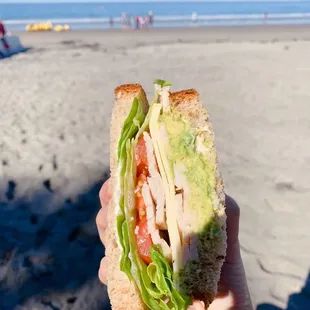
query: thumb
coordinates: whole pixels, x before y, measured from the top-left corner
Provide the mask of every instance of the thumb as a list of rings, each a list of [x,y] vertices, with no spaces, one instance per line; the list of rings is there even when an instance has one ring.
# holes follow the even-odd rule
[[[210,310],[225,309],[253,310],[250,296],[247,284],[245,272],[240,252],[239,240],[238,236],[239,230],[240,209],[237,203],[230,197],[226,195],[225,199],[227,220],[227,225],[226,229],[227,233],[227,251],[225,261],[222,267],[221,273],[221,277],[218,288],[218,292],[215,300],[211,305]]]
[[[233,198],[227,195],[225,197],[225,201],[227,221],[226,220],[227,225],[226,229],[227,233],[227,250],[225,262],[231,264],[236,263],[240,261],[240,250],[238,234],[239,234],[239,227],[240,209],[238,205]]]

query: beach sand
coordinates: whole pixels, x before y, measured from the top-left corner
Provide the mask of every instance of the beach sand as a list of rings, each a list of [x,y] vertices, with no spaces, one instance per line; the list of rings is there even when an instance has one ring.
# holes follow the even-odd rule
[[[201,99],[209,111],[215,129],[218,152],[226,190],[241,205],[240,242],[253,304],[261,309],[269,309],[267,303],[283,308],[294,309],[309,309],[309,301],[301,291],[309,272],[310,172],[310,57],[310,27],[300,26],[162,30],[133,32],[84,31],[67,33],[19,33],[20,37],[28,52],[0,61],[0,162],[0,305],[0,309],[61,309],[92,310],[107,309],[108,305],[105,289],[97,279],[98,264],[104,252],[98,238],[94,220],[99,207],[97,195],[101,184],[109,175],[109,122],[112,106],[114,88],[120,84],[136,82],[143,84],[150,99],[153,93],[152,82],[154,78],[162,78],[173,82],[173,90],[195,87],[201,93]]]

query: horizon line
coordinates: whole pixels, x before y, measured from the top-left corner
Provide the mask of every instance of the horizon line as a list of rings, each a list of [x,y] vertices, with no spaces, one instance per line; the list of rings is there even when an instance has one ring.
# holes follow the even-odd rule
[[[102,0],[104,1],[96,0],[89,1],[85,0],[67,0],[63,1],[51,0],[46,1],[38,0],[27,0],[23,1],[19,0],[14,1],[10,0],[0,0],[0,4],[34,4],[32,3],[41,4],[55,4],[78,3],[91,4],[95,3],[102,4],[126,3],[184,3],[214,3],[223,2],[221,3],[228,2],[226,3],[233,2],[243,2],[247,3],[254,2],[261,2],[278,3],[282,2],[289,3],[293,3],[310,2],[310,0],[196,0],[192,1],[188,0],[134,0],[109,0],[111,1]]]

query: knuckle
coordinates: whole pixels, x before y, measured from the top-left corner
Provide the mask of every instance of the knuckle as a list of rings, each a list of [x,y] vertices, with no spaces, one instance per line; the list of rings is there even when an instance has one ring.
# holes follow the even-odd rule
[[[106,268],[106,260],[104,256],[101,260],[100,265],[98,272],[98,277],[100,281],[104,284],[108,283],[107,282],[107,277],[106,273],[107,269]]]
[[[104,284],[104,278],[103,277],[101,268],[99,268],[98,273],[98,277],[100,281]]]
[[[100,191],[99,192],[99,196],[100,200],[103,198],[105,190],[105,182],[101,187]]]
[[[96,220],[96,225],[100,227],[104,226],[102,224],[102,209],[97,213]]]

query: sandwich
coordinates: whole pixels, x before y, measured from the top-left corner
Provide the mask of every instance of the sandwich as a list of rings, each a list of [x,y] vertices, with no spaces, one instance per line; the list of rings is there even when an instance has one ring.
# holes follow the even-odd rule
[[[216,295],[221,269],[226,253],[226,224],[223,183],[218,167],[218,162],[214,142],[214,135],[207,111],[199,100],[199,94],[193,89],[170,93],[171,84],[163,80],[154,80],[154,98],[149,105],[144,89],[138,84],[121,85],[115,89],[115,102],[111,120],[110,143],[111,149],[110,163],[113,195],[109,205],[106,244],[108,291],[112,309],[192,310],[207,309]]]

